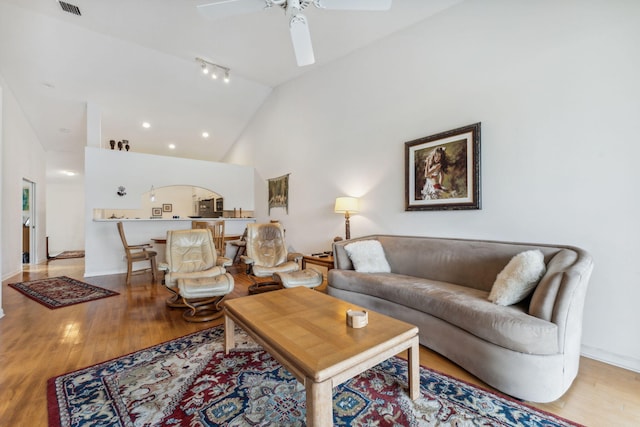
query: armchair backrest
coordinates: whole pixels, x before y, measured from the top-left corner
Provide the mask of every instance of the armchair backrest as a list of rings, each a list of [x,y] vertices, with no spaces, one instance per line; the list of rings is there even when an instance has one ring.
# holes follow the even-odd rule
[[[210,229],[190,229],[186,230],[173,230],[167,232],[166,253],[166,262],[169,266],[169,271],[174,272],[187,273],[206,270],[210,269],[216,266],[217,255],[214,244],[212,235]]]
[[[284,231],[280,223],[265,223],[263,224],[248,224],[247,228],[246,247],[246,252],[248,257],[254,260],[255,265],[267,267],[275,267],[287,261],[287,251],[284,236]]]
[[[209,229],[212,233],[215,246],[216,247],[218,256],[224,256],[225,252],[224,233],[225,235],[225,220],[212,222],[204,221],[192,221],[192,229]]]

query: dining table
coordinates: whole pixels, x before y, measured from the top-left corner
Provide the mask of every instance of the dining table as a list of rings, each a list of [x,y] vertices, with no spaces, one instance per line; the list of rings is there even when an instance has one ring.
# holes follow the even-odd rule
[[[152,237],[151,240],[153,243],[154,247],[158,253],[157,258],[158,262],[165,262],[165,248],[160,249],[155,245],[166,245],[166,236],[162,237],[158,236],[159,237]],[[225,243],[229,241],[237,240],[241,239],[242,235],[232,234],[226,235],[225,233],[224,239]],[[225,247],[225,255],[228,253]]]

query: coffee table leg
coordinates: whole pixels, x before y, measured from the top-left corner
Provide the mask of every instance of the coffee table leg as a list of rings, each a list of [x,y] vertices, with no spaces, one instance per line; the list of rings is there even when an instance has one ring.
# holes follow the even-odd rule
[[[417,336],[408,351],[408,375],[409,395],[412,400],[416,400],[420,395],[420,376],[419,353],[419,342]]]
[[[235,340],[234,331],[235,325],[233,320],[229,316],[225,314],[224,321],[224,329],[225,339],[224,344],[225,350],[225,354],[229,354],[229,351],[235,347]]]
[[[324,427],[333,425],[332,381],[328,380],[320,383],[313,382],[311,379],[307,378],[305,382],[306,392],[306,423],[308,427]]]

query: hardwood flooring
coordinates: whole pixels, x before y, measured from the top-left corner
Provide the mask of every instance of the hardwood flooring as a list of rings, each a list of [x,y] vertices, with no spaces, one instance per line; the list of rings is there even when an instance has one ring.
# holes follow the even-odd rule
[[[131,286],[125,286],[125,274],[83,278],[84,259],[53,260],[34,267],[3,282],[2,289],[2,302],[5,315],[0,321],[0,426],[47,426],[46,382],[49,378],[119,356],[222,323],[221,320],[202,324],[187,323],[182,319],[181,310],[168,309],[163,301],[171,294],[161,285],[150,283],[150,275],[133,276]],[[640,374],[582,357],[579,376],[567,394],[557,401],[547,404],[533,404],[538,408],[589,426],[640,426]],[[67,276],[119,292],[121,295],[54,310],[48,309],[6,285],[11,283],[61,275]],[[420,353],[421,364],[485,388],[489,387],[453,363],[421,346]],[[236,286],[230,298],[246,296],[249,281],[239,268],[230,271],[236,279]]]

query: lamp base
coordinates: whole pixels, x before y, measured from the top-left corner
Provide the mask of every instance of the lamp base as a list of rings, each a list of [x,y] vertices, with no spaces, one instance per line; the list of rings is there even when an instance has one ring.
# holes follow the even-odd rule
[[[345,214],[345,236],[346,240],[349,240],[350,238],[350,216],[348,211],[346,211]]]

